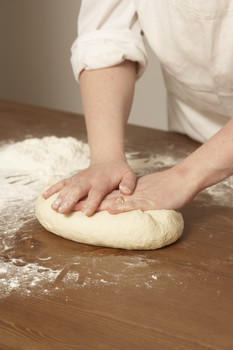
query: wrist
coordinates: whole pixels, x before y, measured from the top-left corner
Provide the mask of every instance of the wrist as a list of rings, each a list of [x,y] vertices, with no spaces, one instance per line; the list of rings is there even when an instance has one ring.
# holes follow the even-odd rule
[[[224,159],[224,155],[219,154],[211,149],[208,149],[208,145],[204,144],[180,163],[179,166],[180,170],[189,183],[191,184],[192,190],[196,194],[204,189],[224,180],[233,174],[233,167],[229,161]]]
[[[180,185],[180,191],[187,197],[191,200],[192,199],[201,191],[201,183],[199,174],[195,171],[194,167],[189,164],[185,162],[187,160],[184,160],[173,167],[173,175],[176,179]]]
[[[125,150],[124,138],[120,136],[110,135],[110,133],[107,134],[109,135],[99,135],[102,137],[98,138],[89,138],[90,156],[90,163],[93,164],[114,161],[126,161]]]
[[[110,152],[92,153],[91,151],[90,156],[90,165],[93,165],[102,163],[117,162],[123,162],[127,163],[126,157],[124,153],[125,152],[114,153]]]
[[[181,184],[180,189],[186,197],[190,200],[194,199],[198,193],[211,186],[221,181],[230,176],[226,170],[226,169],[217,168],[209,164],[203,164],[197,162],[193,162],[193,160],[186,159],[174,167],[175,173],[179,180]]]

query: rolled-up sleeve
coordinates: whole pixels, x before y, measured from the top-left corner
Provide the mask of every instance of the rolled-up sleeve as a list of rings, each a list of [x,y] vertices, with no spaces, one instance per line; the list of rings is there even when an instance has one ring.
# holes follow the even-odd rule
[[[83,0],[81,6],[78,21],[78,36],[71,48],[71,62],[75,78],[79,81],[79,75],[82,70],[90,70],[109,67],[122,63],[125,60],[130,60],[138,63],[137,78],[143,73],[147,64],[147,56],[142,33],[133,1],[129,0]]]

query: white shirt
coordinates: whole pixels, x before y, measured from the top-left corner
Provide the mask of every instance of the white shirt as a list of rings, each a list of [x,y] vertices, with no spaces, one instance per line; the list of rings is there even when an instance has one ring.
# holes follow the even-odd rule
[[[138,77],[143,73],[147,63],[147,56],[144,44],[143,32],[152,49],[161,62],[168,98],[168,114],[170,130],[176,131],[187,134],[193,139],[203,142],[217,132],[233,115],[233,0],[83,0],[80,11],[78,22],[78,37],[73,44],[71,60],[75,77],[78,79],[80,72],[84,69],[90,70],[112,66],[120,63],[127,59],[139,62]]]

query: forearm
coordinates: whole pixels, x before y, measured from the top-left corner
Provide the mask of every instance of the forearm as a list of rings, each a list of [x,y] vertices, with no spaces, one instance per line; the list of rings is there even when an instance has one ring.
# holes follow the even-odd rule
[[[177,168],[181,175],[193,186],[192,190],[196,193],[227,178],[233,174],[233,118],[217,133],[205,143],[178,165]]]
[[[136,75],[136,63],[130,61],[126,61],[121,64],[116,66],[107,68],[90,71],[82,71],[80,78],[81,92],[84,111],[87,129],[88,139],[91,155],[91,163],[109,160],[120,159],[125,159],[124,150],[124,131],[131,107],[133,98]]]

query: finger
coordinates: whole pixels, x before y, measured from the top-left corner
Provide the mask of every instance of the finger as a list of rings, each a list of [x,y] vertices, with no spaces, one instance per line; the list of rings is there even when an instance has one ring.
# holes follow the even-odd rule
[[[115,199],[120,198],[118,197],[122,194],[121,193],[119,190],[115,190],[111,192],[106,195],[105,194],[104,200]]]
[[[65,197],[62,202],[58,209],[59,212],[63,214],[68,214],[73,208],[77,203],[79,200],[86,196],[87,193],[89,189],[85,186],[81,186],[79,187],[74,189],[72,188]]]
[[[65,181],[63,180],[53,185],[46,190],[42,195],[44,199],[46,199],[53,195],[54,194],[62,190],[65,185]]]
[[[99,187],[92,188],[89,192],[88,197],[84,204],[82,206],[82,211],[85,215],[90,216],[95,213],[102,200],[105,197],[107,189],[106,188],[102,186],[97,186]]]
[[[62,202],[68,193],[69,192],[69,188],[67,187],[65,187],[58,195],[54,202],[53,202],[51,206],[53,208],[51,209],[58,210]]]
[[[108,209],[111,205],[116,199],[112,200],[113,199],[106,199],[106,200],[104,199],[99,205],[96,211],[99,211],[108,210]]]
[[[99,208],[98,206],[97,211],[107,210],[111,204],[115,203],[121,196],[122,195],[120,191],[119,190],[115,190],[105,196],[99,205]]]
[[[136,186],[136,176],[133,172],[129,171],[131,172],[127,172],[123,177],[119,186],[119,188],[122,194],[129,195],[133,193]]]
[[[76,203],[72,209],[74,211],[81,211],[83,206],[86,201],[86,198],[85,200],[81,200],[77,202],[79,203]]]
[[[139,209],[139,207],[134,201],[134,200],[127,198],[127,201],[125,198],[123,201],[121,197],[120,199],[118,199],[113,202],[109,206],[107,209],[111,214],[117,214],[134,210]]]
[[[63,214],[70,212],[71,210],[77,202],[87,194],[88,190],[87,186],[81,185],[79,185],[75,187],[65,187],[59,194],[57,198],[53,203],[52,205],[52,209],[56,210]]]

